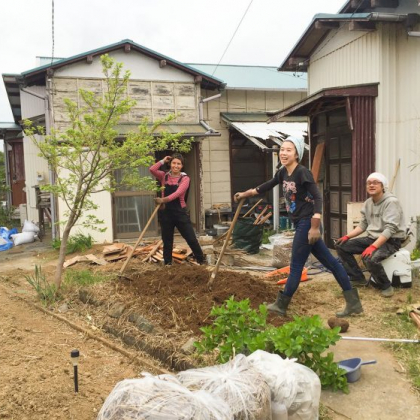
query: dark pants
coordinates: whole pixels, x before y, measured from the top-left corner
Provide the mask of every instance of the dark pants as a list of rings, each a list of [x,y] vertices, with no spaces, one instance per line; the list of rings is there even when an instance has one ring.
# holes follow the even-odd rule
[[[343,290],[351,290],[352,287],[347,274],[340,262],[333,256],[321,238],[311,246],[308,242],[308,233],[311,226],[311,219],[302,219],[294,223],[295,229],[295,234],[292,247],[292,252],[290,269],[290,273],[287,280],[285,288],[283,293],[287,296],[292,297],[299,285],[302,272],[305,264],[311,252],[328,270],[330,270]]]
[[[197,239],[189,217],[185,209],[178,210],[166,209],[159,212],[159,219],[161,226],[161,233],[163,244],[163,251],[164,263],[168,264],[172,263],[172,256],[174,236],[174,230],[176,227],[191,249],[197,262],[202,263],[204,262],[204,256]]]
[[[362,254],[365,249],[374,243],[376,239],[366,237],[362,237],[349,240],[340,245],[336,246],[337,252],[351,280],[360,281],[365,280],[363,273],[356,261],[354,255]],[[371,258],[363,258],[363,263],[370,272],[378,287],[383,290],[387,289],[391,284],[381,263],[385,259],[400,249],[401,245],[401,240],[397,239],[390,239],[373,253]]]

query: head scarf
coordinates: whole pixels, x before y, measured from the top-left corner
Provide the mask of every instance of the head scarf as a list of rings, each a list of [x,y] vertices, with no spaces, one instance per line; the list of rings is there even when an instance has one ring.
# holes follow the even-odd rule
[[[284,142],[289,141],[293,143],[296,149],[298,156],[298,161],[300,162],[302,159],[304,151],[304,142],[303,138],[299,137],[292,136],[288,136],[284,141]]]
[[[373,172],[375,173],[372,173],[368,176],[367,181],[371,179],[374,180],[376,180],[382,183],[384,189],[388,187],[388,181],[386,177],[382,174],[378,172]]]

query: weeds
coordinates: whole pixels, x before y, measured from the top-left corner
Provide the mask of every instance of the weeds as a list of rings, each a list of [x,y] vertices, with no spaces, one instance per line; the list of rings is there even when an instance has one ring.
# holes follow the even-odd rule
[[[73,236],[70,236],[67,243],[67,247],[66,254],[69,254],[77,252],[83,252],[91,248],[92,248],[94,242],[93,238],[90,234],[86,235],[80,232]],[[61,239],[56,239],[52,243],[53,249],[59,251],[61,244]]]
[[[68,269],[65,273],[65,278],[64,283],[68,286],[89,286],[112,279],[112,275],[100,273],[94,273],[89,270],[74,270]]]
[[[54,284],[50,284],[47,280],[45,276],[42,272],[41,266],[36,265],[34,275],[26,275],[24,276],[26,280],[32,287],[36,292],[41,301],[46,305],[56,302],[56,288]]]
[[[14,207],[9,207],[0,205],[0,226],[5,227],[9,229],[11,229],[15,227],[19,227],[20,223],[20,220],[16,219],[13,218],[14,213],[15,209]]]

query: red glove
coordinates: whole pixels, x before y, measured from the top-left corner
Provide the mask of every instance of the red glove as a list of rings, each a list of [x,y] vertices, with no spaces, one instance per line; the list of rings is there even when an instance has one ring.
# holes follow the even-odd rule
[[[371,245],[365,249],[362,254],[362,258],[371,258],[373,253],[374,252],[379,248],[375,247],[377,246]]]
[[[340,245],[345,243],[346,242],[350,239],[349,236],[346,235],[342,237],[337,239],[335,242],[336,245]]]

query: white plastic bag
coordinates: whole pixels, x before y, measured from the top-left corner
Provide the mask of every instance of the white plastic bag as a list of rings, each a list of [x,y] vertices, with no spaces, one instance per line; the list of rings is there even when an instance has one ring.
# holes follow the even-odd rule
[[[36,224],[27,220],[25,220],[24,223],[22,230],[22,232],[30,232],[39,233],[40,229]]]
[[[278,355],[269,353],[261,350],[258,350],[247,357],[250,364],[263,375],[270,388],[272,402],[286,405],[288,413],[288,420],[317,420],[319,415],[319,404],[321,392],[321,384],[318,376],[312,370],[305,366],[295,362],[296,359],[283,359]]]
[[[278,268],[282,268],[290,265],[292,247],[294,235],[282,233],[277,234],[273,235],[268,238],[273,247],[273,253],[272,266]]]
[[[226,403],[215,396],[203,391],[192,392],[180,384],[176,378],[169,375],[156,376],[158,377],[149,376],[139,379],[126,379],[117,384],[105,401],[98,415],[97,420],[142,420],[147,419],[164,420],[232,420],[231,410]]]
[[[11,235],[12,241],[13,239],[14,246],[17,246],[23,244],[34,242],[35,238],[35,232],[24,232],[20,233]]]
[[[247,359],[244,355],[240,354],[230,361],[222,365],[212,366],[199,369],[191,369],[178,373],[177,376],[181,383],[192,390],[196,390],[201,389],[221,398],[226,402],[233,412],[231,419],[238,420],[272,420],[271,409],[270,390],[262,375],[248,363]]]

